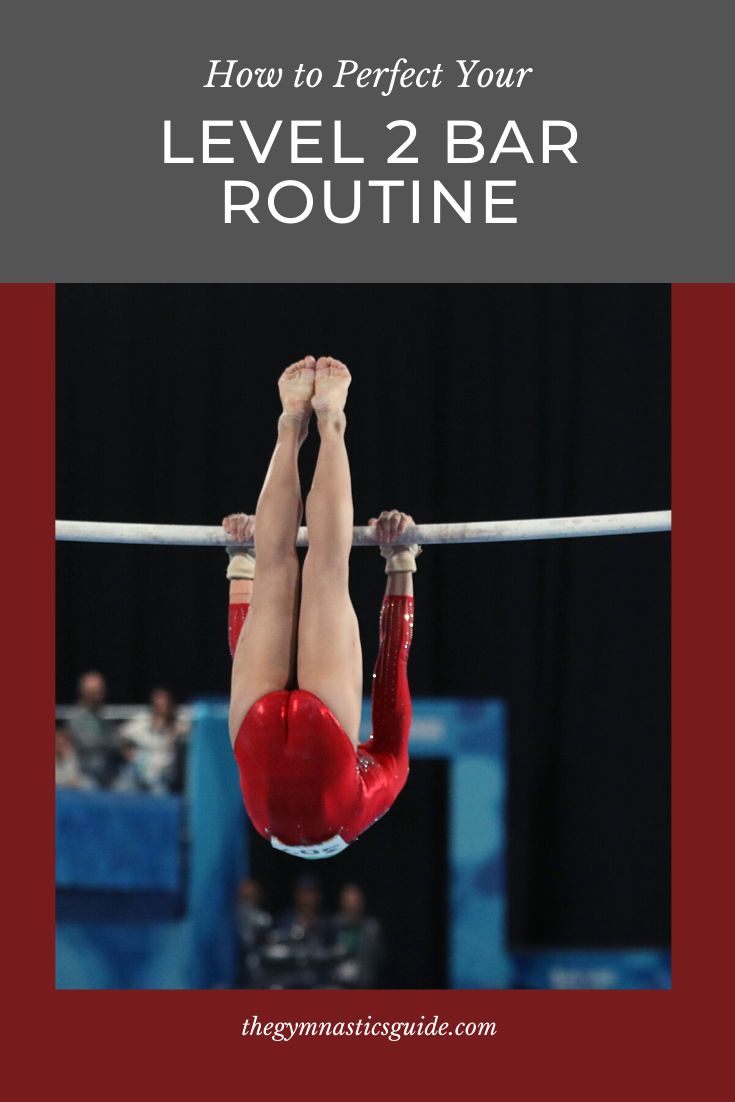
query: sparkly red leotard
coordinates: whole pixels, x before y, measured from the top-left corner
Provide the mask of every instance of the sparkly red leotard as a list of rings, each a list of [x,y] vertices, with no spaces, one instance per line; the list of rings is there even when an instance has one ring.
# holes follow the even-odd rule
[[[407,675],[408,656],[413,632],[414,599],[407,596],[385,596],[381,609],[379,650],[373,678],[372,705],[373,734],[355,750],[347,734],[324,703],[312,693],[302,689],[269,693],[254,704],[241,724],[234,746],[245,807],[256,829],[275,846],[304,857],[328,857],[342,849],[360,835],[389,809],[406,781],[408,770],[408,740],[411,718],[411,704]],[[249,605],[231,605],[229,624],[230,650],[234,651]]]

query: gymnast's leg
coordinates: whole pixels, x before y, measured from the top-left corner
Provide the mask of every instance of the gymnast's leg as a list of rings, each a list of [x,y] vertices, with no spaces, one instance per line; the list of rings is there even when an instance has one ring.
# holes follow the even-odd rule
[[[306,503],[306,518],[309,535],[309,547],[303,567],[301,605],[298,632],[298,683],[300,688],[314,693],[329,707],[356,747],[359,735],[362,693],[362,653],[357,619],[350,599],[348,585],[348,566],[352,543],[353,511],[349,462],[344,440],[346,421],[343,411],[351,378],[348,368],[330,357],[322,357],[317,361],[313,404],[320,438],[320,447],[313,481]]]
[[[230,736],[234,744],[243,719],[254,703],[267,693],[293,687],[295,680],[295,660],[300,571],[295,542],[303,511],[298,468],[298,453],[307,433],[314,387],[314,358],[308,357],[286,369],[278,381],[283,410],[278,422],[277,441],[257,505],[255,517],[255,543],[258,581],[253,587],[250,610],[241,632],[233,660],[230,711]]]

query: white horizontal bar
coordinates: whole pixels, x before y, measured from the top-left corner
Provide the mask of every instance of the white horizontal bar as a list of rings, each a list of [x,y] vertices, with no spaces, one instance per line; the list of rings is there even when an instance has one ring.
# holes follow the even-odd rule
[[[498,542],[632,534],[667,531],[671,530],[671,512],[667,510],[659,511],[574,517],[419,525],[406,531],[401,542],[417,542],[423,545]],[[225,546],[231,542],[220,526],[167,525],[72,521],[56,520],[56,539],[61,541],[183,546]],[[356,527],[353,532],[353,546],[375,546],[374,529],[370,527]],[[299,528],[297,546],[309,545],[307,528]]]

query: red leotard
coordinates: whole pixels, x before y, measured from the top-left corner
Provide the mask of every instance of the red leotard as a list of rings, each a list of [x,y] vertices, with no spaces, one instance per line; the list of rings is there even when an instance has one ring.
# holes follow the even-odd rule
[[[355,750],[347,734],[325,704],[312,693],[300,689],[271,692],[256,702],[243,720],[234,745],[245,806],[257,831],[277,846],[314,846],[333,838],[349,844],[388,810],[406,781],[408,770],[408,740],[411,718],[411,704],[407,674],[408,656],[413,633],[414,597],[388,595],[381,607],[379,652],[373,677],[372,708],[373,734]],[[249,605],[230,605],[229,633],[231,653],[235,648]]]
[[[250,607],[250,603],[239,603],[235,604],[231,603],[229,607],[228,629],[230,653],[233,658],[235,652],[241,631],[247,617]]]

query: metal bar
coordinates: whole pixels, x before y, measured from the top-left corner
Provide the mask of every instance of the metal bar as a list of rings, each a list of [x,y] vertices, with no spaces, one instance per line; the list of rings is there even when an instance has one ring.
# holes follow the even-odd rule
[[[667,510],[592,516],[434,524],[419,525],[406,531],[401,540],[406,543],[418,542],[423,545],[496,542],[622,535],[669,531],[671,527],[671,512]],[[56,539],[60,541],[177,546],[226,546],[230,541],[220,526],[169,525],[72,521],[56,520]],[[370,527],[355,527],[352,546],[375,546],[374,530]],[[296,546],[308,546],[307,528],[300,528]]]

